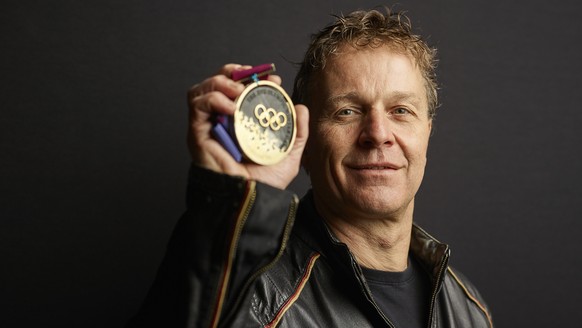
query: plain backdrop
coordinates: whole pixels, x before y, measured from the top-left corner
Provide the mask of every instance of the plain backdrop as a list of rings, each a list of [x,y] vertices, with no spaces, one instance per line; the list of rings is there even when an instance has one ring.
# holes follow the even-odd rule
[[[173,225],[185,208],[184,195],[189,158],[185,144],[187,117],[186,92],[191,85],[216,72],[223,63],[257,64],[274,61],[289,93],[297,66],[312,34],[332,20],[332,15],[387,5],[408,12],[416,31],[428,37],[429,43],[439,49],[441,100],[429,151],[429,161],[423,186],[417,197],[415,220],[452,249],[451,263],[475,283],[491,307],[497,327],[578,327],[582,296],[580,273],[581,186],[582,60],[579,43],[582,38],[580,1],[400,1],[396,4],[377,1],[308,1],[304,0],[202,1],[189,0],[58,1],[4,0],[0,12],[0,327],[121,327],[138,308],[152,282]],[[308,187],[308,179],[303,174],[290,187],[301,195]]]

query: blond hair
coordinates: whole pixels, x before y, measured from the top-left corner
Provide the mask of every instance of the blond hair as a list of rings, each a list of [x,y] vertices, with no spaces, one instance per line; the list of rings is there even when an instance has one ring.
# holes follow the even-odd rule
[[[309,85],[314,74],[323,70],[329,57],[337,53],[340,47],[347,44],[357,48],[368,47],[374,48],[382,46],[388,46],[410,56],[418,66],[425,80],[428,108],[428,114],[431,119],[435,116],[438,105],[437,83],[435,70],[437,61],[436,56],[436,49],[429,47],[419,35],[413,34],[409,18],[401,13],[392,13],[388,8],[385,15],[377,10],[365,11],[356,11],[344,16],[336,16],[336,21],[312,36],[312,40],[295,79],[293,97],[294,103],[305,103],[308,99]]]

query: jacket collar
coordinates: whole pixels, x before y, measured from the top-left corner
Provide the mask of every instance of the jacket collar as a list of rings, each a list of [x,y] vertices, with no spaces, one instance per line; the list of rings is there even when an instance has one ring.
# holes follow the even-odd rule
[[[355,259],[346,244],[338,240],[321,217],[317,212],[314,205],[312,191],[310,190],[301,200],[299,207],[294,230],[295,234],[314,249],[319,252],[325,257],[351,272],[354,270],[356,274],[361,271],[355,261]],[[418,260],[431,277],[433,283],[437,283],[447,265],[450,254],[450,250],[448,245],[440,242],[416,224],[413,224],[412,230],[410,251],[412,255]]]

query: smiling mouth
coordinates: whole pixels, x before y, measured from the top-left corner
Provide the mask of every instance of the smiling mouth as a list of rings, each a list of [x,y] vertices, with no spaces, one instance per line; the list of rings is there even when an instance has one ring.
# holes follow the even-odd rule
[[[356,167],[356,169],[361,170],[381,170],[394,169],[393,167],[385,166],[365,166],[361,167]]]
[[[384,170],[397,170],[399,167],[395,165],[381,163],[383,164],[377,164],[357,165],[349,165],[350,168],[356,170],[379,170],[377,171]]]

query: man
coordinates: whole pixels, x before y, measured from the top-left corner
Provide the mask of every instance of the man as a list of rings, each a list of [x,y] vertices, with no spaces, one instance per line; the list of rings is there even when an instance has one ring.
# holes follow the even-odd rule
[[[219,74],[193,87],[189,94],[190,116],[189,145],[193,162],[188,193],[188,210],[177,225],[156,280],[140,312],[132,322],[133,326],[233,327],[491,327],[491,317],[477,290],[448,266],[449,248],[413,224],[414,198],[423,178],[427,150],[437,99],[434,71],[435,53],[419,37],[412,34],[408,20],[403,15],[372,11],[353,13],[337,20],[314,37],[295,82],[294,101],[305,105],[296,105],[298,130],[295,144],[288,157],[278,164],[265,166],[236,161],[212,135],[212,117],[217,114],[233,115],[235,99],[245,87],[230,78],[234,72],[248,67],[232,64],[224,66]],[[297,174],[301,161],[310,175],[313,188],[299,203],[295,195],[283,190]],[[279,77],[271,75],[270,80],[280,83]]]

